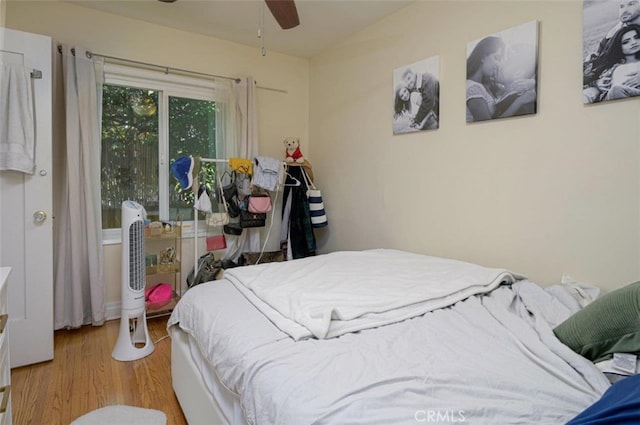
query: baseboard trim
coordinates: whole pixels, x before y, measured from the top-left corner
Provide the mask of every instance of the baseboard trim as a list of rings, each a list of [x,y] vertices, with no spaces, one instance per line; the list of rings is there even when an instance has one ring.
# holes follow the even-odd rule
[[[106,320],[112,320],[119,319],[121,316],[121,302],[112,302],[110,303],[106,303],[105,308],[105,312]]]

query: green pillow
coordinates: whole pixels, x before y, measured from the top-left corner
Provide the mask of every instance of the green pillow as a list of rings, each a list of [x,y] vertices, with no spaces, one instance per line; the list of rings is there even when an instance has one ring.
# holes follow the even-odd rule
[[[612,357],[614,353],[640,353],[640,281],[606,294],[573,315],[554,329],[555,335],[566,345],[579,354],[595,363]]]

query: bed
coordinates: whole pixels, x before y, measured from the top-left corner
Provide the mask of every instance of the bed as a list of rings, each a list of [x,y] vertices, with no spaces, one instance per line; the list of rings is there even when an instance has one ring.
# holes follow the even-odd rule
[[[170,317],[168,326],[172,341],[172,385],[189,424],[388,424],[464,422],[474,424],[564,424],[598,401],[612,384],[594,363],[563,343],[553,331],[583,309],[577,297],[561,285],[544,288],[509,270],[483,267],[465,262],[386,249],[358,251],[342,251],[287,262],[262,264],[225,270],[224,278],[193,287],[183,296]]]

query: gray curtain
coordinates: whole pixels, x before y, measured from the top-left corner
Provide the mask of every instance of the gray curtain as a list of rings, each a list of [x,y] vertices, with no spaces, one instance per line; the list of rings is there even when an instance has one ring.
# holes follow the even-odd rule
[[[85,49],[62,45],[60,54],[54,56],[54,245],[54,329],[75,328],[88,324],[101,325],[105,322],[105,290],[103,278],[103,260],[101,228],[100,158],[101,146],[100,127],[102,72],[102,63],[89,58]]]
[[[240,79],[240,82],[234,83],[234,98],[236,117],[236,132],[237,142],[235,145],[238,153],[237,157],[252,159],[258,155],[258,141],[257,108],[256,92],[255,81],[250,77]],[[243,252],[255,252],[260,251],[260,228],[249,228],[243,230],[242,234],[236,237],[227,235],[227,248],[222,258],[235,260],[236,261]],[[226,143],[235,143],[231,139]],[[230,148],[228,152],[232,151]]]

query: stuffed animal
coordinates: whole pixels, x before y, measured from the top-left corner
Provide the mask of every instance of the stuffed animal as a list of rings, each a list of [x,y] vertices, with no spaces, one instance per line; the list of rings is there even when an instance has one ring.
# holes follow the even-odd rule
[[[301,151],[300,146],[300,139],[295,137],[289,137],[284,140],[284,144],[286,148],[286,153],[285,162],[291,162],[304,163],[305,160]]]

